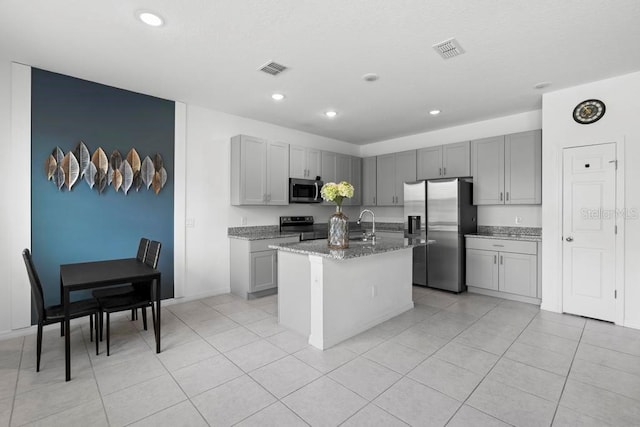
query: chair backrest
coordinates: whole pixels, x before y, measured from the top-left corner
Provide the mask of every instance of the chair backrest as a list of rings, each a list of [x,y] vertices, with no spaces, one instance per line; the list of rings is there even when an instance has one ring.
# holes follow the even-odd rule
[[[161,243],[157,241],[150,241],[146,255],[144,261],[144,263],[152,267],[153,268],[157,268],[161,247]]]
[[[147,253],[148,247],[150,242],[149,239],[145,238],[141,238],[140,241],[137,253],[136,259],[141,262],[144,262],[145,257]]]
[[[39,322],[45,319],[45,311],[43,291],[40,280],[35,268],[29,249],[24,249],[22,253],[29,279],[34,303],[36,307]]]

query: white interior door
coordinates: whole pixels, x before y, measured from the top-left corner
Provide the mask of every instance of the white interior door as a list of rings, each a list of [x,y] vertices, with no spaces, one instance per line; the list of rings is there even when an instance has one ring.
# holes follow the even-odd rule
[[[616,143],[611,143],[565,149],[563,153],[563,311],[569,313],[610,321],[615,321],[616,247]]]

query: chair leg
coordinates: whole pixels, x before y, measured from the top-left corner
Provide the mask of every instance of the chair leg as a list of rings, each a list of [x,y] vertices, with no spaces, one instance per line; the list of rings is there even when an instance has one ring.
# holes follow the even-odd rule
[[[93,334],[94,322],[93,324],[94,318],[92,314],[90,317],[90,340],[93,341]],[[96,338],[97,340],[97,335]]]
[[[99,324],[100,336],[100,341],[103,341],[103,332],[104,326],[103,317],[103,313],[101,310],[99,313],[99,320],[100,326]]]
[[[136,318],[137,314],[136,309],[131,309],[131,321],[135,321],[137,317]]]
[[[100,354],[99,353],[99,342],[98,338],[99,328],[99,322],[98,315],[99,317],[99,312],[96,312],[95,315],[95,337],[96,351],[96,355]]]
[[[39,372],[40,368],[41,355],[42,343],[43,325],[40,323],[38,323],[37,334],[37,362],[36,371]]]
[[[146,331],[148,326],[147,324],[147,320],[146,309],[147,308],[143,307],[140,309],[142,310],[143,322],[143,326],[145,331]]]
[[[107,356],[111,355],[110,354],[110,316],[108,312],[106,314],[106,338],[107,352]]]

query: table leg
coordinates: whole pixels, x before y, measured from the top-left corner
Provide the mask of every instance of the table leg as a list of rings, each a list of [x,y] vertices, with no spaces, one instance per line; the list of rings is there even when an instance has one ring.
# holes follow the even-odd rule
[[[63,293],[64,317],[65,339],[65,373],[66,381],[70,381],[71,377],[71,360],[70,337],[71,336],[70,329],[70,297],[69,290],[65,289]]]
[[[161,327],[161,282],[160,278],[155,279],[156,287],[156,326],[155,330],[156,338],[156,353],[161,353],[161,333],[160,335]]]
[[[60,278],[60,303],[63,304],[64,298],[62,280],[62,278]],[[65,326],[64,327],[64,322],[61,322],[60,325],[61,332],[61,336],[64,336]]]

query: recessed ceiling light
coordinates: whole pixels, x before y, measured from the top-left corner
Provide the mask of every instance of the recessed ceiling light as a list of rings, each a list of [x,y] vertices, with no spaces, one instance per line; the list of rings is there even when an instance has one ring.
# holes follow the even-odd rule
[[[429,111],[429,114],[433,116],[439,115],[441,112],[441,111],[437,109],[434,109]]]
[[[543,89],[551,85],[551,82],[546,82],[546,81],[544,82],[540,82],[535,84],[534,87],[536,89]]]
[[[276,101],[280,101],[284,99],[285,97],[286,96],[280,93],[275,93],[271,95],[272,99]]]
[[[147,11],[139,11],[137,14],[139,19],[144,23],[150,26],[157,27],[164,25],[164,20],[158,15],[154,13]]]
[[[337,116],[337,112],[332,110],[330,110],[325,112],[325,116],[329,118],[333,118]]]

